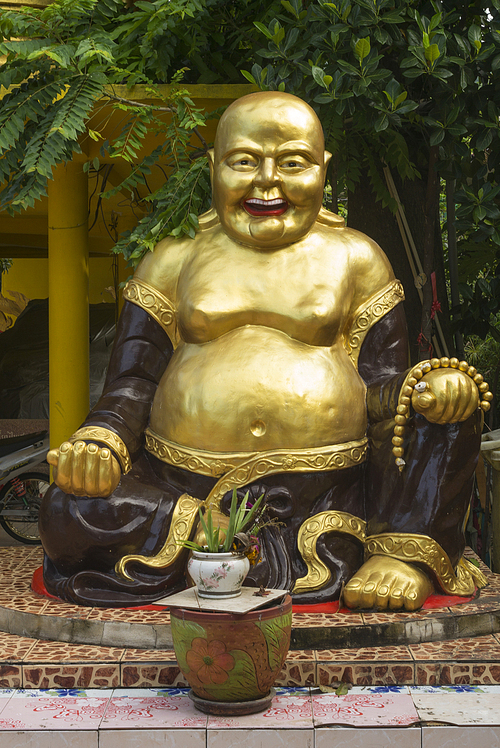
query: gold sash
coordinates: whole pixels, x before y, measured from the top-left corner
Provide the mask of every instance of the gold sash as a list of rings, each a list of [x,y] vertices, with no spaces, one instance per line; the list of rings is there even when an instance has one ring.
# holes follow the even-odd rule
[[[290,472],[319,472],[344,469],[363,463],[366,458],[368,439],[364,438],[338,445],[320,447],[312,449],[276,450],[262,452],[218,453],[187,448],[164,439],[148,428],[146,432],[146,449],[159,459],[167,463],[196,473],[213,477],[221,476],[204,501],[184,494],[179,499],[173,515],[167,541],[156,556],[126,555],[116,565],[116,570],[122,577],[131,579],[125,566],[132,561],[153,568],[164,568],[173,564],[183,550],[181,542],[189,538],[200,507],[211,508],[215,515],[220,513],[220,502],[227,492],[244,486],[264,476]]]

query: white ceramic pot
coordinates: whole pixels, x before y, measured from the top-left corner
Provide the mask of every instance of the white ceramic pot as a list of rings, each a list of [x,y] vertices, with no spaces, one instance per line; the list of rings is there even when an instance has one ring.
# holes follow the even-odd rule
[[[250,568],[250,563],[247,557],[243,555],[236,555],[230,552],[224,553],[214,553],[193,551],[188,563],[188,571],[196,586],[200,597],[209,598],[228,598],[235,597],[241,594],[241,586]]]

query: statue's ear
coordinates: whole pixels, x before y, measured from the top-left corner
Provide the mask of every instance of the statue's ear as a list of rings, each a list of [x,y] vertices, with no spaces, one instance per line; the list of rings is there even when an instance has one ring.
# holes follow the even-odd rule
[[[210,178],[212,182],[213,180],[214,166],[214,149],[212,148],[207,151],[207,157],[209,165],[210,173]]]
[[[330,160],[332,158],[332,154],[329,152],[325,150],[324,155],[324,165],[326,170],[326,166],[327,167]]]

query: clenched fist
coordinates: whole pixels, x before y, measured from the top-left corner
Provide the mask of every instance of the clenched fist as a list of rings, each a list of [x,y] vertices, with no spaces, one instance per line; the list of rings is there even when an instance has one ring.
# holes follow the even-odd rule
[[[479,395],[477,385],[468,375],[461,371],[453,368],[440,368],[426,373],[414,389],[411,402],[415,411],[425,416],[428,421],[439,424],[455,423],[467,420],[479,406]]]
[[[109,448],[92,443],[87,444],[83,441],[76,441],[75,443],[65,442],[57,449],[50,450],[47,455],[47,462],[53,466],[54,482],[64,491],[78,496],[99,497],[108,497],[116,489],[121,477],[121,467]]]

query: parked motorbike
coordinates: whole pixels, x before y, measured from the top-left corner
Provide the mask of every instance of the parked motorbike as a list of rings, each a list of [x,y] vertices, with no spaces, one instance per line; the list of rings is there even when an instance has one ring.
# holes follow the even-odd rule
[[[49,438],[48,431],[41,431],[31,434],[0,439],[0,525],[10,536],[23,543],[36,545],[41,543],[38,528],[38,513],[42,499],[50,484],[49,467],[45,460],[49,447]]]

